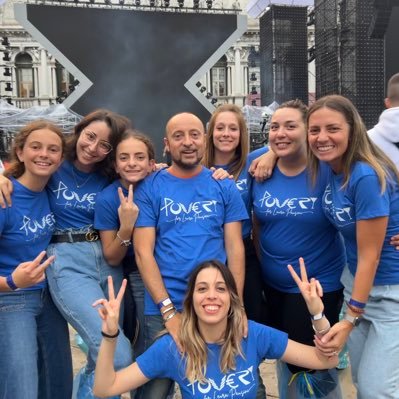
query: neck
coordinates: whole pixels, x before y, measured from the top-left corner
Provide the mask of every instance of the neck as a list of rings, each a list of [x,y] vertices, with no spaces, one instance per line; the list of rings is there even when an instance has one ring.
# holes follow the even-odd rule
[[[198,325],[199,331],[205,342],[209,344],[222,343],[224,339],[225,333],[227,326],[227,319],[222,322],[215,325],[210,326],[209,324],[203,325],[198,319]]]
[[[75,168],[82,172],[87,173],[89,173],[93,171],[94,169],[94,165],[84,165],[79,162],[78,159],[76,159],[73,162],[73,166],[74,164]]]
[[[277,164],[279,168],[282,173],[288,176],[294,176],[300,173],[306,168],[307,164],[307,159],[306,152],[301,152],[301,153],[281,158],[278,159]]]
[[[39,192],[43,191],[49,179],[49,177],[39,177],[30,175],[26,171],[23,175],[16,179],[17,181],[30,190],[35,192]]]
[[[214,161],[215,165],[227,165],[231,163],[232,162],[234,158],[235,152],[221,152],[217,150],[215,150],[215,156]],[[215,166],[214,165],[210,165],[213,166]]]
[[[199,164],[194,166],[193,168],[186,169],[181,167],[174,163],[172,163],[172,164],[168,169],[169,173],[177,177],[184,178],[190,178],[197,175],[201,172],[203,166]]]

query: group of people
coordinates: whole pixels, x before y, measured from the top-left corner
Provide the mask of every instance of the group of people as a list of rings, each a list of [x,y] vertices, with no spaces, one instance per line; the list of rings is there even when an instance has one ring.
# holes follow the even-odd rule
[[[300,398],[299,375],[306,381],[317,381],[317,389],[308,388],[303,397],[342,398],[336,372],[337,356],[347,342],[358,398],[399,398],[398,341],[395,335],[399,324],[399,239],[399,177],[394,163],[372,142],[354,105],[343,96],[333,95],[318,99],[309,109],[297,99],[280,105],[270,120],[269,146],[248,154],[248,131],[239,107],[228,104],[217,107],[206,128],[194,114],[182,113],[172,116],[166,126],[164,143],[172,164],[157,170],[153,145],[145,135],[132,128],[129,120],[108,110],[96,110],[79,121],[67,142],[56,125],[40,120],[29,124],[15,137],[11,165],[0,179],[0,249],[3,256],[0,266],[0,381],[0,398],[71,398],[73,382],[67,323],[71,324],[88,346],[88,362],[75,381],[77,399],[101,397],[116,398],[128,390],[137,399],[163,399],[172,396],[174,382],[179,383],[184,398],[265,398],[266,392],[257,367],[264,358],[279,359],[278,373],[280,397]],[[391,80],[387,96],[393,101],[399,97],[399,78]],[[341,322],[338,317],[344,301],[345,314]]]

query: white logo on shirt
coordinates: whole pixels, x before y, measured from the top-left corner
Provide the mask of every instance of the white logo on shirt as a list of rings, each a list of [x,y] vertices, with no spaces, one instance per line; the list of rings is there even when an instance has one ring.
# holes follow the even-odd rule
[[[176,223],[179,222],[195,221],[208,218],[216,214],[217,200],[209,200],[192,202],[187,205],[180,202],[176,202],[172,199],[168,198],[164,198],[164,205],[161,209],[165,214],[166,217],[172,217],[174,218],[167,221],[171,222],[172,221]]]
[[[295,216],[314,212],[315,205],[318,199],[317,197],[305,197],[280,199],[271,195],[268,191],[265,191],[263,197],[259,200],[261,208],[268,208],[263,212],[267,214],[280,215],[293,215]]]
[[[202,383],[197,381],[186,386],[191,386],[193,396],[198,391],[199,394],[204,394],[204,399],[216,399],[242,397],[251,390],[255,385],[255,379],[253,373],[253,365],[247,369],[224,375],[219,384],[213,378],[208,378],[205,383]],[[226,391],[226,386],[229,388],[228,393]],[[220,393],[223,389],[225,393]]]
[[[331,187],[329,183],[325,190],[323,201],[325,210],[330,214],[333,219],[337,221],[341,225],[346,225],[354,223],[351,213],[352,213],[351,207],[345,207],[341,208],[335,207],[331,198]]]
[[[57,189],[52,191],[56,194],[56,199],[62,198],[66,201],[63,205],[67,208],[68,207],[84,209],[90,210],[94,209],[95,199],[97,193],[84,193],[80,198],[79,194],[74,191],[68,189],[68,186],[61,181],[60,181]],[[86,204],[82,203],[86,202]]]
[[[26,236],[30,236],[28,241],[32,241],[41,236],[51,233],[55,224],[55,220],[54,216],[52,212],[40,218],[42,220],[32,219],[28,216],[23,216],[22,226],[18,229],[24,231]]]
[[[244,179],[240,179],[236,181],[236,186],[239,191],[243,191],[247,190],[247,180],[246,178]]]

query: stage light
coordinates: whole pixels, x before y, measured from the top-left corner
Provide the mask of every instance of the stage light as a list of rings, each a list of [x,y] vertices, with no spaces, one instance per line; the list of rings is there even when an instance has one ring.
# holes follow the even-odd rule
[[[121,5],[121,6],[125,4],[125,0],[119,0],[119,5]]]
[[[140,6],[141,5],[141,1],[139,0],[135,0],[135,4],[136,6]]]
[[[257,81],[256,75],[257,74],[253,72],[252,74],[251,72],[251,75],[250,80],[253,81]]]
[[[199,89],[202,85],[202,83],[198,81],[196,84],[196,85]]]
[[[213,4],[213,0],[206,0],[206,4],[208,9],[211,9]]]
[[[211,102],[213,105],[217,103],[218,100],[216,98],[212,98]]]
[[[207,100],[208,99],[212,98],[212,93],[208,92],[206,95]]]
[[[6,82],[6,84],[5,82],[6,86],[4,90],[7,91],[11,91],[13,90],[10,82]]]
[[[252,100],[251,103],[252,106],[256,106],[257,105],[256,100]]]
[[[150,0],[150,7],[155,7],[155,0]]]
[[[251,94],[256,95],[257,93],[256,87],[254,86],[252,86],[251,90]]]
[[[164,7],[169,7],[170,5],[170,0],[164,0]]]
[[[5,76],[10,77],[11,75],[11,71],[9,67],[5,67],[4,69],[3,76]]]
[[[193,7],[194,9],[198,9],[199,7],[199,0],[193,0]]]
[[[206,91],[206,87],[204,85],[202,88],[201,86],[200,92],[203,93]]]
[[[11,97],[8,97],[6,100],[8,104],[13,105]]]
[[[178,4],[180,8],[184,7],[184,0],[178,0]]]

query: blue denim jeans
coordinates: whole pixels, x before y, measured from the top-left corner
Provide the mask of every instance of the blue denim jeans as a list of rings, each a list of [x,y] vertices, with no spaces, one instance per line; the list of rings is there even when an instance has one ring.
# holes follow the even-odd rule
[[[112,275],[115,289],[117,293],[121,285],[123,273],[121,267],[110,267],[104,259],[100,241],[95,242],[59,243],[50,245],[47,250],[48,255],[55,255],[55,261],[47,270],[48,282],[53,300],[64,317],[80,335],[89,348],[88,361],[85,372],[88,376],[94,371],[100,345],[102,338],[101,334],[102,322],[96,309],[91,306],[94,301],[101,298],[108,297],[108,289],[107,276]],[[117,345],[114,360],[114,365],[117,370],[126,367],[132,362],[130,341],[121,333],[117,340]]]
[[[399,285],[385,285],[372,287],[363,317],[359,325],[352,330],[347,343],[352,371],[352,378],[357,390],[358,399],[369,399],[382,398],[399,399],[399,393],[399,304]],[[350,299],[354,278],[346,267],[343,273],[341,280],[345,288],[344,293],[346,302]]]
[[[70,399],[72,391],[72,364],[67,324],[54,305],[47,288],[29,291],[0,292],[0,398],[28,399]]]
[[[174,383],[172,380],[165,378],[159,379],[154,379],[150,381],[138,389],[135,398],[138,399],[162,399],[171,398],[173,394],[174,387]],[[144,327],[144,338],[145,350],[153,343],[160,331],[164,330],[163,320],[161,316],[151,315],[144,315],[145,322]]]

